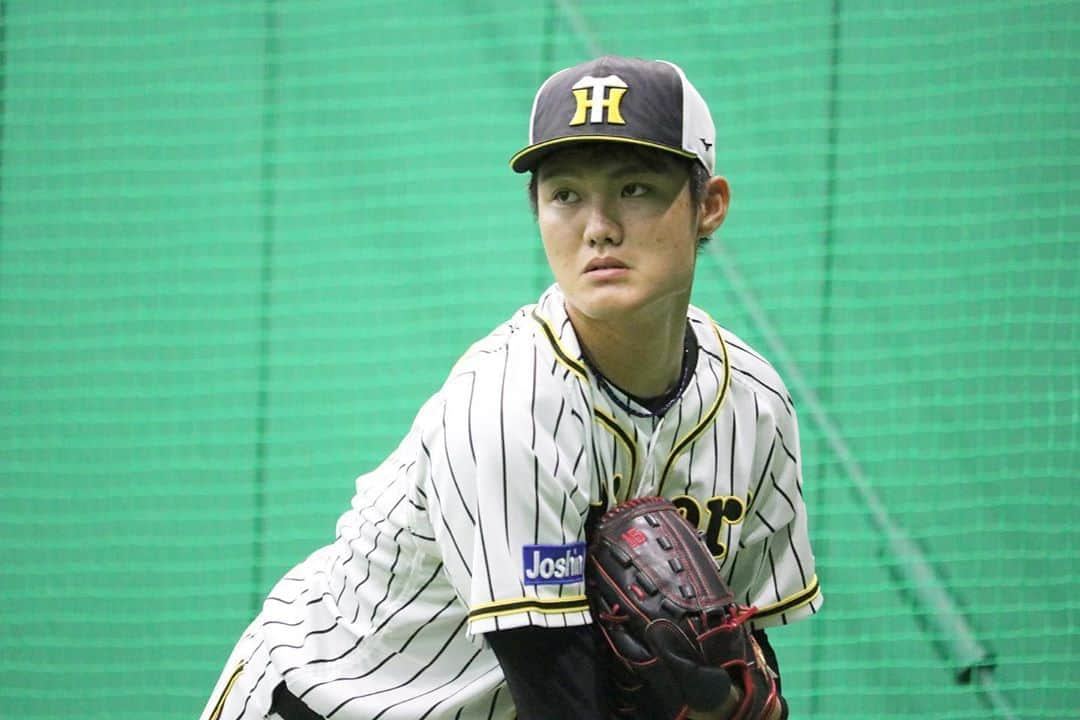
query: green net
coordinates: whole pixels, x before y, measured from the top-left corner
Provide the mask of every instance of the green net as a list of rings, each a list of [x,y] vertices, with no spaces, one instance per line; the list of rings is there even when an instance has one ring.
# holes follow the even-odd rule
[[[1080,6],[1073,2],[610,2],[79,2],[2,2],[0,286],[0,550],[0,716],[25,718],[189,718],[197,715],[240,632],[277,576],[333,535],[334,521],[350,500],[353,478],[383,458],[468,344],[539,293],[550,282],[522,185],[505,163],[522,144],[533,91],[546,74],[600,51],[677,60],[709,101],[720,131],[718,167],[734,187],[730,219],[701,260],[694,301],[767,354],[775,332],[890,516],[922,552],[979,639],[995,655],[998,688],[1024,718],[1071,718],[1080,704],[1079,500],[1078,229]],[[896,565],[835,441],[806,410],[807,390],[793,389],[803,414],[806,491],[826,605],[819,617],[773,633],[795,718],[994,718],[975,686],[959,684],[942,634]],[[724,268],[736,267],[746,286],[736,287]]]

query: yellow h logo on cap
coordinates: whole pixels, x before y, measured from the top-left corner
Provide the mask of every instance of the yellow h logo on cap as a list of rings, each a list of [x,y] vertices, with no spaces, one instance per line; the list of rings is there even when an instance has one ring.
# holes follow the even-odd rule
[[[586,76],[573,86],[572,91],[576,101],[576,111],[568,125],[573,126],[582,125],[587,121],[593,124],[605,122],[603,111],[607,111],[607,124],[626,124],[620,112],[620,103],[629,86],[615,74],[602,78]],[[588,111],[588,119],[586,120],[586,111]]]

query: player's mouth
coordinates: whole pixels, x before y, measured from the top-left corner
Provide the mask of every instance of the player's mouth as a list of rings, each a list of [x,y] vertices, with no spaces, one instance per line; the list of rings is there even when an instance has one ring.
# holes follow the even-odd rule
[[[607,256],[592,258],[585,267],[584,273],[589,277],[595,279],[613,279],[625,275],[630,268],[627,264],[615,258]]]

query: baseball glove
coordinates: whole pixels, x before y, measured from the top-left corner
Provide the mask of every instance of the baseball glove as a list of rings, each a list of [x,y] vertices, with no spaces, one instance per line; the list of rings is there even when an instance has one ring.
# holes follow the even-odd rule
[[[650,497],[628,500],[606,513],[591,531],[587,555],[586,588],[595,623],[612,655],[609,659],[614,717],[656,720],[685,720],[689,718],[716,718],[726,720],[784,720],[787,716],[786,704],[777,693],[775,678],[746,623],[756,610],[736,604],[701,536],[669,501],[662,498]]]

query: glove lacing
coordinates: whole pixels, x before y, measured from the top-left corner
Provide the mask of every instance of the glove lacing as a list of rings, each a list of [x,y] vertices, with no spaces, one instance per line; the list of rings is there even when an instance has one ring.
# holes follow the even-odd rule
[[[726,619],[721,626],[724,630],[733,630],[746,622],[758,612],[757,606],[741,606],[733,603],[725,608],[726,614]]]

